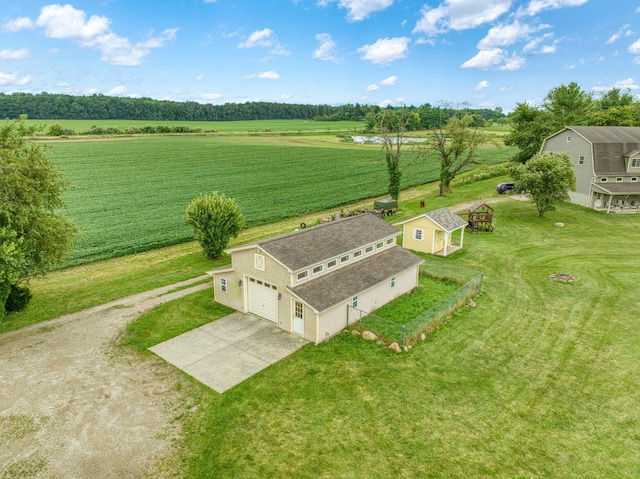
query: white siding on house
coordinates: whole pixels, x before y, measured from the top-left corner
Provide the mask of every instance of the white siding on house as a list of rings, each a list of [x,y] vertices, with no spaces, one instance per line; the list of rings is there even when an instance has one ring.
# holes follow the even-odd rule
[[[368,290],[358,294],[358,309],[367,312],[371,312],[399,296],[406,293],[417,286],[418,268],[413,268],[395,276],[395,287],[391,287],[391,278]],[[348,300],[322,313],[319,318],[318,342],[336,334],[347,326],[347,305],[351,305],[351,297]]]

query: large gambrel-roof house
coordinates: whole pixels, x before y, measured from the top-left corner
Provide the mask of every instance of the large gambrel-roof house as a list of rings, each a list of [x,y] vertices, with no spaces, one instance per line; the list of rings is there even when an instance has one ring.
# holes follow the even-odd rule
[[[561,152],[568,153],[572,160],[576,177],[576,192],[568,192],[573,203],[592,208],[609,211],[639,210],[640,200],[640,127],[604,126],[569,126],[545,139],[540,152]]]
[[[241,246],[227,249],[232,258],[231,266],[209,272],[214,278],[215,301],[240,311],[254,314],[272,322],[282,329],[301,335],[306,339],[317,343],[337,333],[347,326],[349,307],[369,313],[417,286],[419,269],[423,259],[396,244],[400,231],[373,214],[361,214]]]

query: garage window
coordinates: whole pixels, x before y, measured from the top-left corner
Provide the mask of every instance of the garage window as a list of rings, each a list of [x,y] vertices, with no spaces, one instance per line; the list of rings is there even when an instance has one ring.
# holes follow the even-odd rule
[[[219,286],[220,284],[220,291],[226,293],[227,291],[227,282],[226,278],[222,277],[221,276]]]

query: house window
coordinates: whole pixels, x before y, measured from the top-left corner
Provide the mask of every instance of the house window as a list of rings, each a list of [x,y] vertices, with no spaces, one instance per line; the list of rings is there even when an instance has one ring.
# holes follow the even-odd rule
[[[324,269],[323,265],[318,265],[314,267],[313,266],[312,273],[314,275],[322,272]]]
[[[396,277],[393,277],[391,278],[390,287],[393,288],[396,286]]]
[[[365,254],[368,254],[372,252],[374,248],[373,245],[372,245],[365,247]]]
[[[640,158],[633,158],[632,160],[631,167],[635,168],[639,168],[640,166]]]
[[[600,180],[600,182],[604,182],[603,183],[608,181],[608,178],[606,177],[601,177]]]
[[[348,254],[346,255],[345,255],[340,258],[340,262],[343,263],[348,262],[350,259],[350,255]]]
[[[571,136],[567,136],[566,139],[567,142],[570,142],[571,140]]]
[[[390,238],[386,240],[386,244],[389,245],[393,244],[394,242],[394,238]]]
[[[308,270],[304,270],[306,271],[302,271],[297,274],[297,281],[301,281],[307,278],[308,276]]]
[[[355,251],[353,254],[354,259],[360,257],[362,254],[362,250],[357,250],[359,251]]]
[[[353,298],[352,296],[352,306],[353,308],[357,308],[358,306],[358,296],[354,296]]]
[[[638,177],[631,177],[630,180],[632,182],[636,182],[638,181]]]
[[[255,269],[262,271],[266,270],[265,269],[265,258],[264,256],[259,254],[255,254],[254,257],[254,263]]]
[[[379,249],[384,247],[384,242],[380,242],[376,244],[376,249]]]
[[[585,157],[582,155],[579,156],[579,162],[577,162],[581,165],[583,165],[585,161]]]
[[[329,269],[335,267],[337,264],[337,260],[334,259],[334,260],[329,261],[327,264],[327,268]]]
[[[222,277],[221,276],[219,286],[220,284],[220,291],[226,293],[227,291],[227,282],[226,278]]]
[[[295,313],[295,317],[298,318],[303,319],[303,303],[298,301],[295,301],[294,309]]]
[[[623,180],[623,178],[621,177],[617,177],[616,180],[616,182],[622,182]]]
[[[413,232],[413,239],[417,240],[418,241],[423,241],[424,239],[424,233],[422,229],[414,229]]]

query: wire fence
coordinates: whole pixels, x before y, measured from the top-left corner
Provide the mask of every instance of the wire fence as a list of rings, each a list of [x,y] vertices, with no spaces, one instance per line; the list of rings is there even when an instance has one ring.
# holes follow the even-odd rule
[[[388,345],[395,342],[402,346],[407,346],[414,343],[437,328],[456,311],[468,304],[469,300],[480,291],[482,285],[483,273],[440,261],[426,261],[420,268],[420,275],[425,275],[446,282],[452,282],[461,286],[445,298],[418,316],[403,324],[397,323],[370,313],[348,306],[347,319],[348,326],[361,331],[368,330],[372,332]]]

